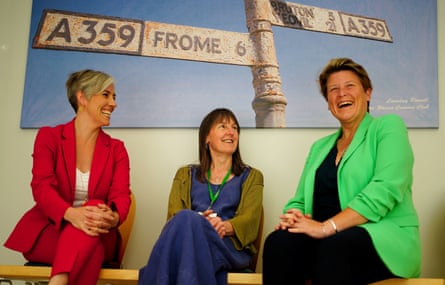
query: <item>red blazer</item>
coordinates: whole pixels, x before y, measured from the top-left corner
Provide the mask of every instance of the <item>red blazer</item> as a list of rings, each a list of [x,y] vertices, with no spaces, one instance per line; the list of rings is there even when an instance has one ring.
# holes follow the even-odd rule
[[[74,126],[74,120],[67,123],[53,127],[43,127],[38,132],[34,144],[32,178],[31,185],[33,197],[36,203],[20,220],[4,245],[8,248],[22,252],[26,252],[30,250],[38,238],[40,232],[50,223],[59,230],[64,221],[63,217],[67,208],[72,206],[74,199],[76,172],[76,146]],[[99,199],[103,201],[119,214],[121,224],[126,218],[130,207],[129,158],[123,142],[112,138],[100,129],[96,142],[90,174],[88,189],[88,199]]]

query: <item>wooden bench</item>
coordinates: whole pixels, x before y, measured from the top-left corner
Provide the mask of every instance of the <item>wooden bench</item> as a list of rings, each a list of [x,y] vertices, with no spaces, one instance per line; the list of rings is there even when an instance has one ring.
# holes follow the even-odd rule
[[[0,285],[1,283],[1,278],[15,280],[38,281],[46,281],[49,279],[51,268],[43,266],[32,266],[10,265],[0,265]],[[100,272],[98,284],[137,285],[138,275],[138,270],[120,269],[102,269]]]
[[[390,279],[373,283],[369,285],[444,285],[445,283],[445,279],[425,278],[414,278],[412,279]]]
[[[49,279],[51,267],[32,266],[10,265],[0,265],[0,284],[3,285],[1,281],[2,279],[34,281],[44,281]],[[139,271],[135,269],[101,269],[99,276],[98,284],[103,285],[107,284],[116,285],[137,285]],[[228,278],[228,285],[262,285],[262,277],[260,273],[229,273]],[[8,283],[2,282],[6,284]]]
[[[6,282],[2,282],[2,278],[14,280],[41,281],[48,280],[50,273],[50,267],[31,266],[11,265],[0,265],[0,284],[7,284]],[[139,271],[136,269],[102,269],[100,272],[98,284],[103,285],[109,284],[114,285],[137,285]],[[441,279],[417,278],[419,279],[390,279],[370,284],[373,285],[445,285],[445,279]],[[229,273],[228,278],[228,285],[262,285],[262,277],[261,273]]]

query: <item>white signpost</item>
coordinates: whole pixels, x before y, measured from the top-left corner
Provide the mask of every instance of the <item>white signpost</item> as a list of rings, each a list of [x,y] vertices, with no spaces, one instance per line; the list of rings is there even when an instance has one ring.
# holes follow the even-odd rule
[[[272,25],[383,41],[393,42],[385,21],[311,6],[273,0],[244,0],[249,34],[153,22],[55,10],[45,10],[41,18],[40,24],[33,41],[33,48],[41,48],[122,54],[179,59],[246,66],[251,66],[255,96],[252,104],[256,114],[256,127],[285,127],[285,108],[287,101],[281,90],[281,80],[279,74],[272,29]]]

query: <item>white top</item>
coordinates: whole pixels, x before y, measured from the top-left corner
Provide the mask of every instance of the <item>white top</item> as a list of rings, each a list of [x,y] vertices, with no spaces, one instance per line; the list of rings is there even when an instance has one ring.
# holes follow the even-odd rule
[[[85,173],[84,173],[77,168],[76,169],[76,179],[75,192],[75,196],[73,204],[74,207],[78,207],[88,200],[88,185],[90,173],[89,171]]]

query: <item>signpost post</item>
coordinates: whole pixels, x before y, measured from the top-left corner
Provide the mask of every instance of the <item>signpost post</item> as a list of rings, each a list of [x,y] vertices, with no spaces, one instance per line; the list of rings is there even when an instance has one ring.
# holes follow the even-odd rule
[[[279,67],[276,55],[273,34],[270,19],[270,5],[268,0],[245,0],[245,6],[248,30],[251,36],[255,53],[255,64],[251,66],[255,96],[252,104],[256,114],[256,128],[267,127],[286,127],[285,114],[285,108],[288,100],[284,97],[281,86],[281,81],[279,73]]]

